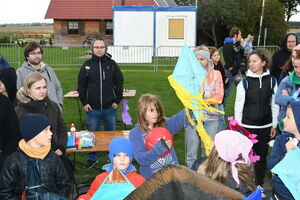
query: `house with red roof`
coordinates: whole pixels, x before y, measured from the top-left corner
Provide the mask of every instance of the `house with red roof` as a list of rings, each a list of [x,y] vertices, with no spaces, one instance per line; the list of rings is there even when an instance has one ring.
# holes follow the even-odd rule
[[[162,6],[167,7],[172,6],[176,6],[175,0],[51,0],[46,13],[45,19],[54,19],[54,44],[76,45],[81,44],[89,37],[101,37],[107,40],[109,44],[112,44],[113,38],[113,13],[112,8],[115,6]]]

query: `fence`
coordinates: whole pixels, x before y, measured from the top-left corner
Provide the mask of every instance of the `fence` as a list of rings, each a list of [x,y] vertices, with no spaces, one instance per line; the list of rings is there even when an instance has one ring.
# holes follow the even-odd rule
[[[173,67],[176,65],[177,59],[180,53],[182,46],[158,46],[155,52],[153,50],[153,46],[109,46],[108,51],[112,56],[113,59],[121,66],[152,66],[156,72],[159,67]],[[47,63],[51,66],[81,66],[84,61],[91,57],[91,51],[89,47],[78,45],[61,46],[53,45],[42,45],[44,52],[43,57],[43,61]],[[23,54],[24,48],[19,47],[17,44],[0,44],[0,55],[7,59],[9,63],[16,67],[20,66],[24,59],[24,55]],[[263,48],[269,51],[271,55],[280,48],[277,46],[259,46],[259,48]],[[190,47],[192,51],[197,47]],[[256,45],[252,48],[258,48]]]

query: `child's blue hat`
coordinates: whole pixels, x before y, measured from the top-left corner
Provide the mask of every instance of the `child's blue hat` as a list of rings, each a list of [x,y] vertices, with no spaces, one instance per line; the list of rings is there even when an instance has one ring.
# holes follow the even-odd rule
[[[46,128],[49,126],[51,126],[51,122],[50,121],[46,116],[40,114],[36,114],[29,113],[22,115],[19,120],[20,130],[20,131],[23,138],[26,142],[30,140],[36,136]]]
[[[290,102],[294,117],[295,122],[299,133],[300,133],[300,98],[296,98],[298,99],[293,100]]]
[[[122,152],[127,154],[129,157],[131,162],[133,159],[133,147],[131,142],[127,139],[123,137],[116,137],[110,142],[109,147],[109,158],[111,163],[113,163],[113,158],[114,160],[115,155]]]

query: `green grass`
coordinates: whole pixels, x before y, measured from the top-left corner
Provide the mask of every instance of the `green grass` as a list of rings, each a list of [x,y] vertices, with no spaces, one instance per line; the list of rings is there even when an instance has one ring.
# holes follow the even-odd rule
[[[159,96],[162,104],[164,108],[165,116],[170,117],[183,109],[183,106],[177,97],[173,89],[168,82],[167,78],[172,72],[172,68],[164,68],[159,70],[159,72],[153,72],[153,68],[150,67],[141,69],[140,67],[123,67],[121,68],[124,78],[124,88],[129,89],[136,89],[137,91],[136,96],[129,99],[130,103],[129,104],[130,108],[129,112],[133,120],[134,125],[136,122],[136,113],[137,101],[142,94],[149,93]],[[62,85],[64,93],[66,93],[77,88],[77,78],[79,67],[75,67],[71,68],[67,67],[54,67],[56,73]],[[75,123],[78,128],[79,118],[76,99],[64,98],[63,116],[68,126],[72,123]],[[87,158],[87,153],[78,153],[76,156],[76,161],[82,162],[76,164],[76,170],[77,168],[76,177],[77,181],[81,181],[91,179],[93,179],[100,171],[96,169],[83,169],[83,164]],[[180,164],[185,164],[185,145],[184,132],[182,129],[175,137],[175,148]],[[233,115],[233,108],[235,92],[234,89],[228,101],[226,111],[230,117]],[[105,152],[101,152],[99,156],[99,164],[96,166],[100,168],[103,164],[107,163],[107,157]],[[117,129],[121,130],[123,126],[117,126]],[[133,126],[127,126],[127,129],[131,129]],[[85,114],[83,113],[83,119],[85,122]],[[118,117],[120,120],[120,112],[118,112]],[[69,155],[72,160],[74,155]]]

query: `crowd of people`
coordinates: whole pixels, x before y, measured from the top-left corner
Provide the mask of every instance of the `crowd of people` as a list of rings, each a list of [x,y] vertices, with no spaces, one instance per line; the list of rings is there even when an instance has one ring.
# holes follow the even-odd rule
[[[197,132],[195,118],[191,110],[184,109],[172,117],[166,118],[158,96],[146,93],[138,99],[137,114],[137,125],[130,131],[129,139],[116,138],[111,141],[109,148],[109,163],[101,168],[105,171],[96,177],[87,193],[80,196],[79,200],[93,199],[93,195],[102,188],[107,176],[116,168],[120,170],[127,180],[132,184],[128,187],[137,188],[157,172],[166,166],[179,164],[174,147],[174,135],[181,129],[185,129],[186,166],[194,170],[247,196],[253,192],[257,186],[263,187],[267,167],[271,169],[285,157],[286,153],[300,145],[291,139],[300,140],[300,48],[295,34],[287,34],[283,40],[282,48],[273,54],[272,59],[265,50],[252,48],[253,36],[249,34],[244,42],[240,28],[233,27],[224,42],[223,50],[224,66],[221,61],[221,53],[218,49],[201,46],[194,50],[194,55],[206,72],[206,76],[199,92],[210,106],[220,111],[225,111],[227,101],[234,83],[237,87],[234,108],[234,118],[239,125],[251,133],[257,135],[255,144],[241,131],[227,130],[226,114],[203,110],[203,127],[209,137],[214,141],[209,155],[205,154],[205,147]],[[18,199],[40,193],[67,200],[70,193],[71,182],[74,178],[74,171],[72,163],[66,155],[67,129],[62,113],[63,105],[62,87],[53,69],[42,61],[43,49],[37,42],[30,42],[24,49],[24,63],[16,71],[11,67],[0,68],[0,171],[0,199]],[[117,109],[122,99],[124,77],[118,65],[107,51],[107,45],[104,39],[96,38],[91,45],[92,57],[82,64],[78,76],[78,93],[86,115],[87,127],[90,132],[100,130],[100,125],[104,123],[104,130],[108,131],[115,130]],[[278,175],[272,174],[273,199],[295,199]],[[98,163],[98,153],[89,153],[85,168],[91,168]],[[149,149],[148,139],[163,129],[163,134]],[[246,58],[247,65],[246,77],[241,76],[241,61]],[[268,161],[269,141],[276,139]],[[253,151],[260,158],[253,163],[249,155]],[[139,165],[139,175],[132,162],[134,158]],[[198,149],[202,153],[199,159]],[[187,112],[192,119],[188,120]]]

